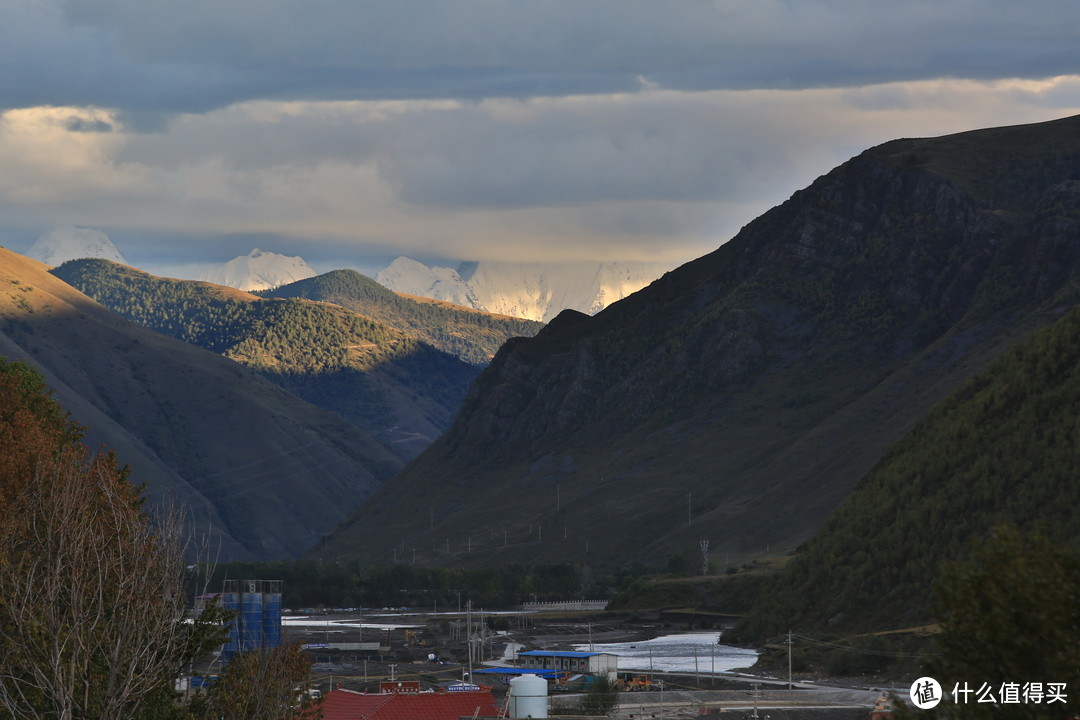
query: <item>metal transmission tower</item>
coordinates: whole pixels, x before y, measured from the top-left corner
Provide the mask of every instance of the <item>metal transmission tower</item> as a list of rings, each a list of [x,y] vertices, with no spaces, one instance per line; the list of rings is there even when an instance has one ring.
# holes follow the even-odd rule
[[[700,547],[702,554],[702,575],[708,575],[709,567],[708,551],[709,545],[709,540],[704,539],[700,541]]]

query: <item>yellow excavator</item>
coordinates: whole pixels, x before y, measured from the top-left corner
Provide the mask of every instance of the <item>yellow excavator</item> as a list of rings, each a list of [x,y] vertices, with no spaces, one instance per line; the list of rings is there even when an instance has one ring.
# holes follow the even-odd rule
[[[627,675],[615,681],[617,689],[627,691],[647,691],[652,689],[653,685],[651,679],[646,675]]]

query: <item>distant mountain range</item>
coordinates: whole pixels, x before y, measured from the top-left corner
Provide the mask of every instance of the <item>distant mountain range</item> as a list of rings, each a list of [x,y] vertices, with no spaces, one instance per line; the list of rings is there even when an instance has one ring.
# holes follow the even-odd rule
[[[430,267],[409,258],[399,257],[376,275],[375,281],[381,286],[403,294],[436,300],[488,313],[546,323],[564,309],[574,309],[591,315],[647,285],[670,269],[671,265],[652,263],[582,262],[534,263],[489,262],[463,262],[454,267]],[[246,291],[267,291],[316,276],[316,272],[301,257],[256,250],[218,265],[205,266],[197,275],[198,280]],[[104,231],[87,228],[64,227],[43,236],[27,251],[27,255],[54,267],[72,259],[97,258],[128,265]]]
[[[608,263],[570,262],[548,263],[474,262],[463,263],[454,268],[430,267],[409,258],[399,257],[376,275],[376,282],[398,292],[441,300],[493,313],[547,322],[563,310],[570,309],[592,315],[648,285],[673,266],[653,263]]]
[[[472,386],[451,428],[313,552],[321,558],[353,557],[359,547],[372,562],[388,562],[395,550],[415,550],[417,562],[451,565],[560,560],[607,567],[698,555],[703,540],[720,566],[791,549],[815,533],[889,447],[948,395],[1028,333],[1062,318],[1080,299],[1080,116],[1043,124],[991,129],[932,139],[897,140],[863,152],[745,227],[734,240],[595,315],[565,310],[534,338],[510,340]]]
[[[320,409],[271,382],[259,372],[217,354],[136,325],[90,299],[50,273],[45,265],[0,247],[0,356],[26,360],[40,369],[59,402],[87,431],[88,446],[105,445],[132,468],[132,481],[147,484],[148,497],[155,503],[171,497],[187,509],[194,529],[209,536],[212,551],[220,547],[221,559],[292,557],[310,546],[404,464],[379,442],[336,413]]]

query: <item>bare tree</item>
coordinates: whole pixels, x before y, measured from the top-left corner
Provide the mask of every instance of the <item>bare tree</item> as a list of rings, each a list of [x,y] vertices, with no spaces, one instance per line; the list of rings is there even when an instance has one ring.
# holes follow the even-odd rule
[[[38,460],[34,473],[0,520],[0,707],[14,718],[33,718],[125,720],[134,717],[146,696],[172,683],[184,658],[196,651],[197,634],[185,619],[184,574],[184,529],[179,510],[169,507],[151,517],[143,508],[138,493],[111,455],[101,454],[89,459],[83,446],[73,444]]]

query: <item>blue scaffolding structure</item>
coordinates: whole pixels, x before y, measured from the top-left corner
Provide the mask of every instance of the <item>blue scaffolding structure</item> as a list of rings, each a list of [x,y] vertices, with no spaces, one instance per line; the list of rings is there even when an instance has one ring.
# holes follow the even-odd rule
[[[235,618],[229,625],[227,639],[222,651],[222,661],[228,663],[237,653],[280,646],[282,637],[281,624],[282,597],[280,580],[228,580],[224,582],[221,598],[223,608],[238,612]]]

